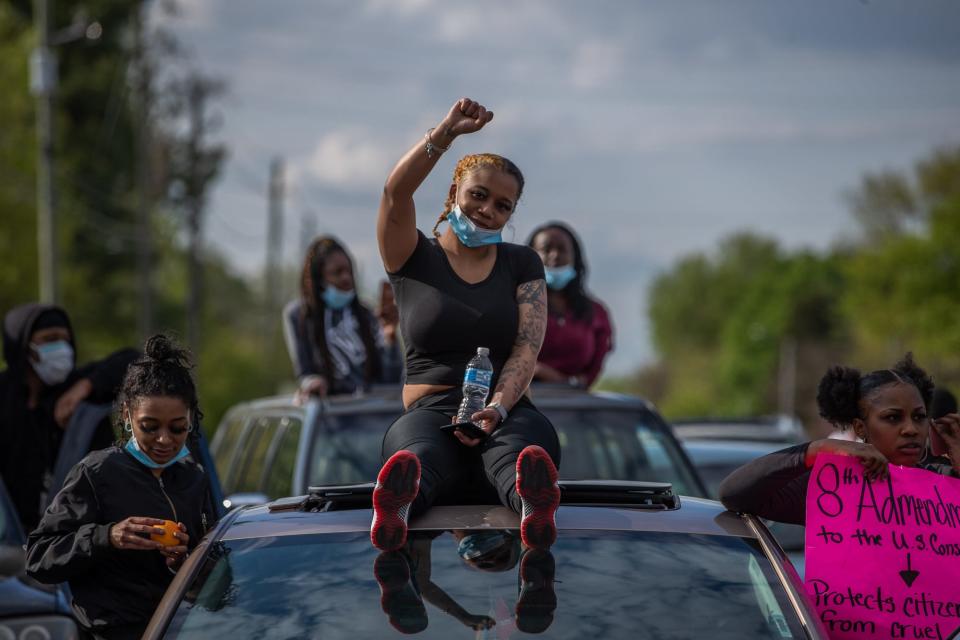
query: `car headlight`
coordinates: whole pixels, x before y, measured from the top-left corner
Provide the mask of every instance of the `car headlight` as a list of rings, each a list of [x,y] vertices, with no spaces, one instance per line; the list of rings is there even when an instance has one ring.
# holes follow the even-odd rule
[[[36,616],[32,617],[12,618],[0,620],[0,640],[77,640],[79,636],[78,627],[72,619],[62,616]]]

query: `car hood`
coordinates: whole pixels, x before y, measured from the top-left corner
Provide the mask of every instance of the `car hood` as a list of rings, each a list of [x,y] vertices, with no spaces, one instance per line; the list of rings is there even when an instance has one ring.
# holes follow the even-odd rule
[[[56,613],[70,615],[70,610],[65,597],[57,587],[45,585],[36,582],[24,575],[8,577],[0,577],[0,617]]]

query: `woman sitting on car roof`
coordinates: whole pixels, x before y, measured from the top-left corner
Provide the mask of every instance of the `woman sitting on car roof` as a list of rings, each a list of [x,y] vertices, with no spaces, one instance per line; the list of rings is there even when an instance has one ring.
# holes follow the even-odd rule
[[[821,453],[836,453],[859,458],[869,475],[885,479],[889,473],[888,464],[922,468],[941,474],[960,477],[960,415],[953,413],[931,421],[928,412],[934,388],[932,379],[908,355],[891,369],[881,369],[862,376],[858,370],[840,366],[832,367],[820,381],[817,397],[820,415],[840,429],[852,429],[860,441],[820,439],[774,452],[743,465],[724,480],[719,489],[720,499],[728,509],[786,523],[804,524],[807,484],[817,456]],[[950,452],[950,458],[930,458],[927,447],[931,427],[943,438]]]
[[[49,584],[67,582],[73,595],[73,609],[82,628],[95,639],[139,639],[179,565],[215,521],[205,471],[189,459],[187,440],[198,432],[195,428],[201,416],[186,353],[161,334],[147,340],[143,357],[129,366],[117,401],[126,444],[92,452],[74,466],[35,531],[28,536],[27,573],[36,580]]]
[[[302,297],[287,304],[283,312],[284,330],[287,346],[300,386],[300,396],[354,393],[368,389],[372,383],[397,383],[400,379],[400,356],[396,338],[396,310],[391,297],[382,297],[378,318],[356,296],[353,262],[346,250],[337,240],[329,236],[315,238],[308,248],[303,265],[300,285]]]
[[[431,239],[417,229],[413,195],[444,153],[459,136],[481,130],[494,116],[477,101],[458,99],[446,116],[406,153],[387,177],[379,210],[377,234],[382,259],[395,291],[406,352],[406,378],[402,393],[406,412],[391,425],[383,440],[382,455],[386,461],[379,474],[373,496],[375,513],[370,534],[374,545],[386,552],[404,545],[408,512],[421,513],[438,499],[462,500],[471,485],[495,492],[502,504],[521,514],[521,538],[530,547],[548,548],[557,536],[554,515],[559,502],[557,465],[560,458],[560,443],[551,423],[524,394],[530,384],[546,326],[546,296],[543,263],[529,247],[503,242],[500,233],[514,213],[524,185],[523,175],[514,163],[498,155],[486,153],[464,156],[457,164],[442,213],[436,221]],[[451,423],[462,400],[461,388],[467,364],[480,348],[487,347],[494,368],[489,404],[470,418],[488,434],[481,440],[458,430],[450,434],[440,428]],[[443,222],[449,223],[442,234],[437,230]]]

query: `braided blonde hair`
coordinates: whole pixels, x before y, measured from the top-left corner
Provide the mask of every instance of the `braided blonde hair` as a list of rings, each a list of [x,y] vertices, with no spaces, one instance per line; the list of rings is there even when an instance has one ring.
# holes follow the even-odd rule
[[[490,153],[479,153],[465,156],[459,160],[453,174],[453,182],[458,185],[469,172],[488,166],[492,166],[513,176],[518,181],[518,189],[517,200],[521,197],[524,186],[524,178],[520,170],[512,161],[499,155]],[[444,209],[439,216],[432,230],[434,236],[439,238],[440,234],[438,228],[455,205],[456,192],[449,194],[444,204]]]

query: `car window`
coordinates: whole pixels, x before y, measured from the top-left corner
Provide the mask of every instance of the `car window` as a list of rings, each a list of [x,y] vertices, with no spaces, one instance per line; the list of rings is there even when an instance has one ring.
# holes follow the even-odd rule
[[[562,450],[560,470],[562,479],[609,479],[670,482],[680,494],[699,496],[702,492],[692,470],[680,451],[679,446],[664,426],[649,412],[633,409],[580,409],[551,408],[542,410],[554,425],[560,438]]]
[[[232,493],[260,492],[260,483],[268,451],[279,426],[281,418],[276,416],[259,417],[254,420],[245,439],[239,471]]]
[[[271,446],[270,463],[264,466],[261,490],[271,499],[290,495],[292,491],[293,475],[296,463],[298,447],[302,428],[302,420],[298,417],[290,416],[281,419],[279,429]]]
[[[14,506],[7,493],[1,481],[0,482],[0,544],[8,544],[19,545],[25,543],[19,524]]]
[[[246,425],[248,416],[241,412],[235,412],[228,416],[227,420],[220,424],[211,453],[214,459],[214,465],[223,487],[224,491],[232,492],[232,483],[231,471],[233,467],[234,456]]]
[[[700,496],[699,484],[671,434],[650,412],[634,409],[578,409],[553,408],[543,410],[557,430],[562,450],[560,473],[562,479],[607,479],[670,482],[680,494]],[[309,485],[342,484],[368,482],[375,478],[381,464],[380,454],[383,435],[397,416],[393,411],[346,414],[326,414],[311,443],[308,468]]]
[[[308,485],[313,486],[369,482],[376,478],[381,465],[381,444],[386,430],[399,415],[396,411],[346,414],[324,414],[312,441],[308,467]]]
[[[236,638],[314,638],[358,640],[409,635],[425,638],[497,638],[526,637],[519,631],[543,631],[541,638],[657,639],[704,638],[719,640],[806,638],[801,624],[768,560],[753,540],[732,537],[656,532],[562,531],[551,552],[523,552],[515,531],[486,532],[501,539],[504,553],[484,571],[467,565],[458,554],[466,535],[478,532],[427,532],[412,532],[403,553],[379,553],[370,545],[367,533],[296,535],[220,542],[178,608],[165,637],[190,639],[217,636]]]

